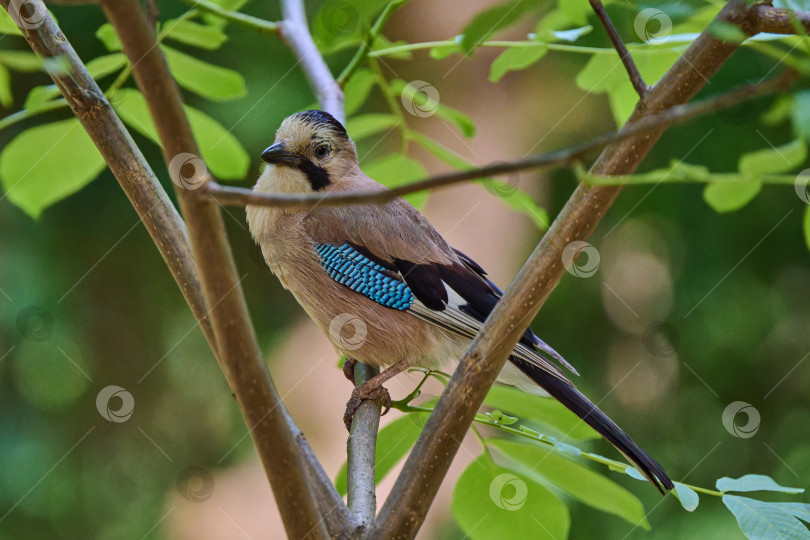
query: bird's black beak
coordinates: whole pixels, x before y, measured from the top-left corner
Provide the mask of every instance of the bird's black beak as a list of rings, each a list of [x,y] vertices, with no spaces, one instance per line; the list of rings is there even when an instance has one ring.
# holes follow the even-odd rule
[[[299,155],[285,151],[283,144],[279,142],[269,147],[262,152],[261,157],[263,161],[269,164],[288,166],[296,166],[300,163],[301,159]]]

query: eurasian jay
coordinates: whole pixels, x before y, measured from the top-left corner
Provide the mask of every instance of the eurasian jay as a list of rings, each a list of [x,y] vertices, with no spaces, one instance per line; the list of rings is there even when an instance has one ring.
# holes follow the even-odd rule
[[[438,369],[461,357],[503,293],[488,277],[481,266],[461,252],[452,248],[419,211],[400,198],[387,203],[339,207],[317,207],[307,210],[247,206],[247,217],[252,235],[261,248],[269,267],[336,347],[348,360],[388,369],[355,389],[344,418],[349,426],[353,412],[364,398],[390,399],[381,384],[412,365]],[[277,131],[274,143],[260,155],[267,164],[254,189],[260,193],[329,193],[347,191],[369,192],[386,189],[360,170],[355,145],[340,122],[324,111],[310,110],[287,117]],[[674,487],[662,467],[575,387],[559,366],[577,373],[561,356],[527,328],[497,380],[537,395],[551,395],[599,432],[642,472],[660,491]],[[356,332],[350,340],[342,336],[340,327],[350,321]]]

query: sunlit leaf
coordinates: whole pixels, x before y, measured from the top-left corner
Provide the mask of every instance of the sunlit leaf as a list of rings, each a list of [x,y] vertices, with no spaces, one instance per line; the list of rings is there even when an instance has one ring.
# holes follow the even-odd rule
[[[0,176],[6,197],[33,218],[38,218],[45,208],[79,190],[95,178],[105,167],[105,163],[89,136],[75,118],[28,128],[9,142],[0,154]]]
[[[754,474],[748,474],[736,479],[724,477],[717,480],[716,485],[717,490],[724,492],[730,491],[735,492],[772,491],[795,494],[804,492],[804,489],[781,486],[769,476]]]
[[[470,52],[482,42],[499,31],[519,21],[526,13],[537,8],[539,4],[533,0],[509,0],[479,12],[465,27],[461,44],[462,50],[466,53]]]
[[[184,44],[208,50],[217,50],[227,39],[227,37],[220,28],[209,25],[196,23],[192,21],[182,19],[180,20],[169,20],[164,23],[163,28],[167,30],[167,37]]]
[[[770,503],[781,509],[810,524],[810,504],[804,503],[799,503],[780,502],[776,503]]]
[[[424,179],[426,175],[426,171],[419,162],[401,154],[390,154],[372,162],[361,164],[361,168],[368,176],[390,188],[410,183],[414,181]],[[405,199],[418,208],[425,203],[429,195],[427,190],[406,195]]]
[[[730,495],[723,495],[722,500],[725,505],[734,515],[742,532],[751,540],[805,540],[810,539],[810,532],[795,516],[774,504],[749,498]]]
[[[518,471],[531,477],[535,477],[538,482],[549,482],[581,502],[599,510],[621,517],[633,525],[649,530],[650,526],[645,516],[644,507],[637,497],[605,476],[557,453],[541,445],[512,441],[504,439],[488,439],[489,443],[518,465]]]
[[[0,56],[0,63],[12,70],[22,72],[35,72],[43,70],[43,59],[32,52],[28,51],[3,50]]]
[[[675,488],[675,492],[683,508],[690,512],[694,511],[698,507],[699,501],[699,496],[693,489],[679,482],[673,482]]]
[[[113,54],[103,55],[92,59],[86,63],[86,67],[91,76],[97,80],[116,72],[120,70],[126,66],[128,62],[126,56],[122,53],[111,53]]]
[[[363,68],[356,71],[344,85],[344,93],[345,99],[344,108],[345,114],[348,118],[355,113],[365,102],[375,83],[375,75],[371,70]]]
[[[464,113],[441,103],[440,96],[435,88],[428,85],[430,91],[436,94],[436,98],[430,97],[424,85],[420,87],[413,84],[409,84],[400,79],[394,79],[390,84],[393,91],[401,95],[403,103],[412,103],[414,110],[425,112],[417,116],[430,116],[434,114],[438,117],[453,124],[467,137],[471,137],[475,135],[476,128],[474,123],[470,117]]]
[[[400,120],[397,116],[390,114],[372,113],[354,117],[347,120],[346,127],[348,133],[352,139],[356,141],[391,129],[399,124]]]
[[[165,46],[161,46],[170,70],[179,85],[203,97],[216,101],[226,101],[243,97],[247,92],[245,81],[242,75],[236,71],[199,60],[194,57]]]
[[[760,192],[762,185],[761,181],[751,180],[749,181],[725,181],[713,182],[706,185],[703,192],[704,200],[717,212],[723,213],[735,211],[743,207],[756,197],[756,195]]]
[[[13,35],[22,36],[22,33],[17,25],[5,9],[0,9],[0,33]]]
[[[777,147],[769,147],[742,155],[739,160],[738,167],[740,172],[749,174],[766,173],[779,173],[791,171],[803,163],[807,155],[806,143],[801,138]]]
[[[566,30],[551,30],[555,38],[562,41],[573,42],[577,41],[581,37],[588,34],[593,30],[592,26],[588,25],[583,27]]]
[[[209,0],[228,11],[237,11],[249,1],[247,0]],[[228,21],[208,12],[202,14],[202,19],[209,25],[222,29],[228,24]]]
[[[495,464],[488,454],[483,454],[470,464],[462,474],[455,485],[451,507],[454,518],[467,537],[476,540],[488,540],[498,538],[565,539],[571,522],[567,508],[553,493],[530,477]]]
[[[95,35],[100,40],[107,50],[113,52],[122,50],[122,45],[113,26],[109,23],[105,23],[99,27]]]
[[[522,70],[532,65],[541,59],[546,54],[548,50],[546,46],[537,46],[535,47],[513,47],[505,50],[491,63],[489,78],[490,82],[498,82],[507,72],[517,70]]]
[[[533,421],[552,428],[558,433],[571,440],[582,440],[600,438],[599,434],[556,400],[529,394],[511,387],[498,385],[491,388],[483,402],[489,406],[506,412],[519,418],[524,421]]]
[[[198,110],[187,106],[183,107],[189,119],[193,134],[199,146],[204,162],[214,176],[223,180],[239,180],[244,178],[249,166],[250,158],[238,140],[217,121]],[[115,109],[124,122],[143,135],[160,144],[156,129],[144,97],[136,90],[123,88],[118,91],[113,101]]]
[[[7,108],[13,104],[13,97],[11,87],[11,76],[9,70],[0,63],[0,105]]]

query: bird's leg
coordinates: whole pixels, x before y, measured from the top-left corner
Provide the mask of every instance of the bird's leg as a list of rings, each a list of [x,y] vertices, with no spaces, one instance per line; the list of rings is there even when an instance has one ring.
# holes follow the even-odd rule
[[[355,387],[349,400],[344,415],[344,422],[347,429],[350,429],[353,417],[356,411],[364,400],[373,400],[380,399],[384,408],[382,415],[384,415],[390,410],[391,402],[390,394],[382,385],[387,381],[398,374],[406,370],[412,364],[407,360],[402,360],[365,382]]]

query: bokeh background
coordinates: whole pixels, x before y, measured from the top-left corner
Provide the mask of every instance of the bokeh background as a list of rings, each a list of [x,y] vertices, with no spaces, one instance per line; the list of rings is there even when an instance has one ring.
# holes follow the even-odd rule
[[[97,180],[33,220],[7,201],[0,201],[0,527],[1,539],[24,538],[277,538],[284,535],[270,490],[226,382],[160,256],[111,174],[105,171]],[[579,386],[664,465],[673,478],[711,488],[718,477],[762,472],[789,486],[810,487],[810,361],[810,263],[801,232],[802,201],[790,187],[765,187],[754,201],[736,213],[717,214],[704,203],[701,185],[666,183],[625,188],[591,239],[600,256],[598,272],[584,279],[566,273],[532,327],[580,370]],[[407,117],[410,126],[435,138],[476,164],[577,144],[615,127],[605,96],[584,94],[573,82],[588,56],[553,52],[530,69],[508,75],[497,85],[486,79],[497,50],[480,49],[473,57],[432,60],[424,50],[408,61],[390,60],[391,77],[428,81],[439,90],[441,102],[466,112],[478,125],[477,136],[465,141],[438,118]],[[259,340],[280,393],[332,476],[344,461],[346,434],[340,418],[351,388],[337,367],[338,356],[265,266],[247,231],[243,209],[227,207],[225,220]],[[259,155],[284,117],[314,102],[304,78],[280,39],[229,26],[227,44],[204,59],[241,71],[249,86],[245,98],[217,105],[186,93],[187,101],[229,126],[249,112],[232,130],[255,160],[241,186],[251,186],[260,169]],[[454,245],[484,265],[498,284],[506,287],[542,234],[530,221],[477,184],[434,193],[423,210]],[[793,137],[785,125],[769,127],[758,121],[774,100],[764,98],[725,114],[710,116],[668,130],[641,168],[658,169],[681,157],[719,171],[734,170],[740,154],[763,146],[763,138],[778,146]],[[743,536],[719,500],[704,496],[696,512],[688,515],[672,497],[662,501],[654,490],[624,476],[608,473],[643,499],[656,538]],[[427,41],[452,38],[486,2],[445,3],[414,0],[393,16],[385,31],[390,40]],[[481,451],[477,440],[468,436],[419,536],[447,540],[463,536],[449,513],[454,478]],[[105,20],[97,6],[51,7],[82,59],[105,53],[94,32]],[[554,216],[577,184],[570,170],[521,173],[516,181]],[[648,533],[572,501],[571,538],[638,538]],[[766,74],[775,62],[745,48],[739,51],[703,92],[711,95]],[[134,396],[134,412],[124,423],[106,421],[95,407],[99,390],[118,385]],[[722,424],[723,411],[734,401],[747,402],[761,418],[754,436],[737,437]],[[395,137],[361,143],[359,153],[366,160],[394,151]],[[156,145],[134,135],[168,190],[170,181]],[[251,2],[246,11],[273,21],[280,17],[275,3]],[[15,97],[47,79],[37,73],[14,78]],[[416,380],[403,375],[388,386],[395,399],[409,393]],[[433,173],[447,167],[414,146],[410,153]],[[172,0],[159,1],[161,17],[177,16],[187,8]],[[328,57],[334,72],[342,70],[352,50]],[[375,90],[363,110],[385,110],[384,98]],[[519,40],[533,29],[527,23],[503,34]],[[608,444],[597,440],[590,449],[617,458]],[[23,40],[4,38],[0,48],[24,49]],[[2,147],[25,125],[0,132]],[[632,14],[616,25],[632,34]],[[393,481],[388,477],[379,491],[381,501]],[[602,33],[584,38],[600,44]],[[64,111],[43,118],[68,117]]]

